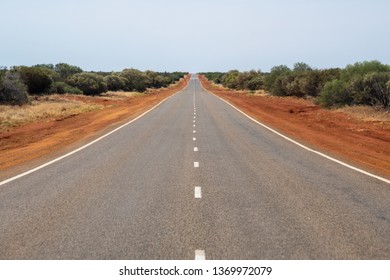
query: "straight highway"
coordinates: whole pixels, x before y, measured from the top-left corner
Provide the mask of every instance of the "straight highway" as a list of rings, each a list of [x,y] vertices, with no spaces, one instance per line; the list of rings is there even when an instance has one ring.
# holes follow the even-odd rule
[[[390,184],[362,174],[301,148],[252,121],[213,95],[203,90],[197,78],[193,76],[187,88],[175,95],[147,114],[95,143],[83,149],[32,173],[0,185],[0,259],[272,259],[390,259]]]

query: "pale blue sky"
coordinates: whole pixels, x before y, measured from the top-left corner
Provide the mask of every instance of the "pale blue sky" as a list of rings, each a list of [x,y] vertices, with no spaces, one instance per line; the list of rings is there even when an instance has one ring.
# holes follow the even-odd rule
[[[192,72],[260,69],[267,72],[272,66],[281,64],[292,65],[300,60],[318,68],[342,67],[353,62],[376,59],[390,65],[390,1],[386,0],[203,0],[194,1],[174,0],[19,0],[0,0],[1,25],[0,30],[0,66],[27,65],[64,62],[80,66],[85,70],[119,71],[131,67],[143,70],[170,71],[180,70]]]

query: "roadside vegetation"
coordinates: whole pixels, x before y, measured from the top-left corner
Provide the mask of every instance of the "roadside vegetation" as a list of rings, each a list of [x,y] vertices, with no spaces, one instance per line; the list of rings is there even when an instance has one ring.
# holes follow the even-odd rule
[[[232,70],[226,73],[217,72],[201,73],[208,79],[227,88],[238,90],[247,90],[253,92],[259,91],[268,93],[275,96],[291,96],[312,99],[318,104],[327,108],[340,108],[346,106],[367,106],[389,110],[390,106],[390,66],[383,64],[378,61],[366,61],[349,65],[343,69],[336,68],[330,69],[314,69],[305,63],[296,63],[292,69],[284,65],[277,66],[273,67],[269,73],[264,73],[260,71],[254,71],[240,72],[236,70]]]
[[[147,93],[147,89],[162,88],[178,81],[189,73],[179,72],[172,72],[174,73],[147,71],[143,72],[136,69],[126,69],[120,72],[85,72],[80,67],[71,65],[64,63],[54,64],[41,64],[29,67],[25,66],[15,66],[8,69],[4,67],[0,67],[0,104],[7,105],[22,105],[30,103],[38,96],[44,96],[54,94],[63,94],[68,93],[73,94],[94,95],[92,96],[100,95],[108,91],[136,92]]]
[[[0,105],[0,132],[8,131],[13,128],[29,123],[53,118],[58,120],[83,113],[101,109],[104,107],[98,104],[88,104],[84,102],[75,100],[68,100],[61,98],[63,96],[56,95],[52,95],[47,97],[41,97],[38,99],[30,102],[29,106],[14,106]]]

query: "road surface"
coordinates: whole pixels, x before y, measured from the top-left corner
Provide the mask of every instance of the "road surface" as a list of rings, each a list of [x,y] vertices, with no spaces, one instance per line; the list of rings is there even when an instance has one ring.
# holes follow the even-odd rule
[[[223,259],[390,259],[390,185],[345,167],[299,147],[253,122],[214,96],[204,91],[196,77],[190,80],[189,86],[141,118],[82,150],[30,174],[0,186],[0,259]]]

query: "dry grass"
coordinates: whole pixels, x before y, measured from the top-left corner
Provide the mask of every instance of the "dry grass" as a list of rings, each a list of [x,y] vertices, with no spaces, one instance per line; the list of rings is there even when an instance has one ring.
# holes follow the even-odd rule
[[[257,91],[252,91],[248,93],[248,95],[253,96],[262,96],[262,97],[266,96],[270,96],[270,95],[267,91],[263,90],[255,90]]]
[[[0,131],[7,131],[12,128],[20,126],[24,124],[50,119],[59,119],[103,108],[103,106],[95,104],[88,104],[78,101],[73,101],[57,99],[55,96],[48,98],[43,100],[33,101],[30,105],[20,106],[8,106],[0,105]]]
[[[114,99],[120,99],[133,97],[142,96],[144,95],[144,93],[136,92],[131,92],[113,91],[109,91],[105,93],[100,97]]]
[[[363,121],[372,121],[389,122],[390,124],[390,110],[388,110],[381,108],[377,108],[369,106],[352,106],[350,107],[346,107],[338,109],[336,110],[350,115],[351,115]]]

